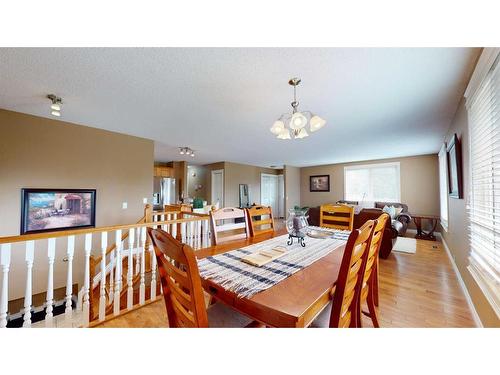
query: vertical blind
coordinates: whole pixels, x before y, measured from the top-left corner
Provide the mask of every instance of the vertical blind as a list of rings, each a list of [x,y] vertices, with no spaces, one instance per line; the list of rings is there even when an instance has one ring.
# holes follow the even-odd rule
[[[446,229],[448,228],[448,192],[447,177],[448,179],[447,170],[447,156],[446,149],[445,145],[443,145],[438,155],[439,159],[439,179],[440,201],[440,221],[442,226]]]
[[[496,60],[472,97],[467,100],[470,134],[470,169],[471,173],[470,204],[469,214],[470,218],[470,238],[471,252],[469,269],[479,285],[486,288],[485,294],[498,313],[500,306],[500,120],[500,99],[499,95],[500,89],[499,56]]]

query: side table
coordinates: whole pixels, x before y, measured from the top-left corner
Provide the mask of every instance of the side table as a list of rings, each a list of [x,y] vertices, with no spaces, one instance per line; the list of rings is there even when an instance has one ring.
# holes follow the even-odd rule
[[[421,215],[411,214],[417,229],[417,233],[415,236],[416,239],[420,239],[434,241],[436,240],[434,234],[439,218],[438,216],[428,215]],[[422,220],[430,220],[432,227],[429,231],[425,232],[422,228]]]

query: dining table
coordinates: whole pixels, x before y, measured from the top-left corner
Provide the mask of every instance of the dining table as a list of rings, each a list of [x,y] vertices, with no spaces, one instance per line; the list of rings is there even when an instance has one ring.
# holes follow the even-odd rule
[[[331,302],[331,291],[337,280],[345,247],[345,243],[336,246],[328,254],[267,289],[259,292],[249,297],[238,296],[235,292],[227,290],[209,278],[202,277],[202,285],[205,291],[220,302],[258,322],[270,327],[308,327],[316,317]],[[256,236],[241,240],[231,241],[197,250],[196,255],[198,260],[214,256],[251,245],[264,242],[287,233],[285,229]]]

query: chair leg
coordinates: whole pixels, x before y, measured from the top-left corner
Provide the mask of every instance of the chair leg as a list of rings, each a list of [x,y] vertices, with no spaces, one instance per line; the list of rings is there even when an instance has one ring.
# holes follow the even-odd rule
[[[374,293],[374,289],[370,288],[367,299],[367,305],[369,310],[369,314],[372,321],[374,327],[376,328],[380,328],[380,326],[378,320],[377,309],[375,303]]]

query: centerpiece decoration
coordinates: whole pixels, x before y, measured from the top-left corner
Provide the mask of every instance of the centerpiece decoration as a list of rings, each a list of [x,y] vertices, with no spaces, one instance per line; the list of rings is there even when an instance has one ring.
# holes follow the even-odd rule
[[[303,247],[305,247],[305,243],[304,238],[305,238],[308,226],[307,215],[308,209],[307,207],[301,208],[296,206],[293,208],[288,210],[288,216],[286,221],[286,225],[289,235],[287,245],[292,245],[295,237],[297,239],[299,244]]]

